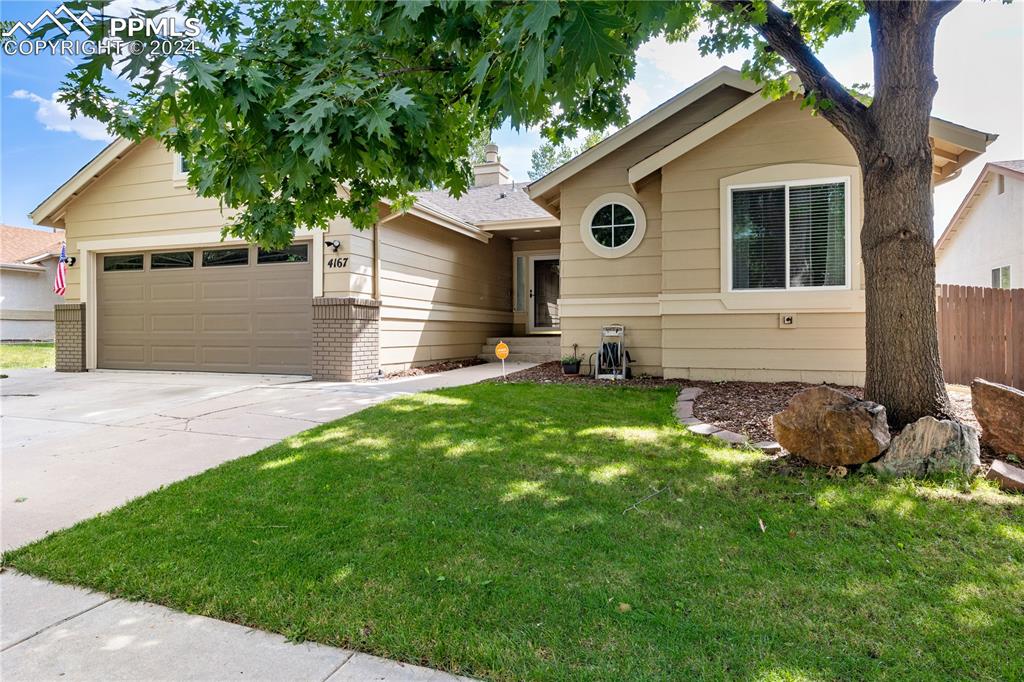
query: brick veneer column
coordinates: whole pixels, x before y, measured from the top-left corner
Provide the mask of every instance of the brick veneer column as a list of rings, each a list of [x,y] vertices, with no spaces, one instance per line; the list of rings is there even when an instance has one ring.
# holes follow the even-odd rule
[[[86,372],[86,322],[85,303],[65,303],[54,305],[55,333],[55,371],[60,372]]]
[[[367,379],[377,375],[379,366],[379,333],[380,301],[358,298],[335,298],[321,297],[313,300],[312,377],[317,380],[348,381]]]

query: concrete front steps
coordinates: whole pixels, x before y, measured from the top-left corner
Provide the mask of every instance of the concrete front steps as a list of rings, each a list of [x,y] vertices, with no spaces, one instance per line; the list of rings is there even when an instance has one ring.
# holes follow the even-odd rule
[[[505,361],[533,362],[541,363],[560,359],[560,335],[543,335],[539,336],[505,337],[488,337],[477,358],[491,362],[501,362],[494,354],[495,347],[500,341],[504,341],[509,347],[509,355]]]

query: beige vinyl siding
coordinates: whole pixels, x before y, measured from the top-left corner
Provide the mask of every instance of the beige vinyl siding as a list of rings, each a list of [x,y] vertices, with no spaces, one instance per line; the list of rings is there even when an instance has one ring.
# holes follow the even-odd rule
[[[822,117],[813,117],[795,101],[783,100],[766,107],[664,167],[661,176],[663,216],[663,291],[671,295],[721,292],[720,179],[749,170],[786,163],[809,163],[857,166],[856,154],[846,140]],[[663,315],[663,359],[666,377],[718,380],[789,380],[863,385],[865,360],[863,313],[823,313],[780,310],[762,314]],[[796,314],[797,328],[779,329],[778,316],[782,311]],[[852,240],[859,240],[860,225],[852,225]],[[855,259],[852,268],[861,268]]]
[[[745,310],[744,304],[757,308],[757,294],[735,296],[717,312],[709,312],[707,296],[722,296],[722,217],[720,209],[722,179],[747,171],[783,164],[822,164],[857,167],[858,163],[852,148],[832,126],[789,99],[772,103],[670,163],[644,181],[635,193],[627,181],[629,167],[690,132],[692,126],[673,118],[565,182],[561,190],[562,232],[562,299],[589,301],[579,312],[563,312],[563,353],[577,342],[587,357],[595,348],[602,324],[624,323],[634,370],[676,378],[713,379],[828,381],[845,384],[863,384],[865,356],[863,314],[850,307],[849,291],[802,309],[807,295],[771,294],[779,304],[779,309]],[[648,221],[646,238],[632,254],[616,259],[597,258],[580,242],[579,219],[588,202],[609,191],[638,197]],[[644,307],[662,311],[658,316],[624,316],[614,313],[628,311],[631,303],[615,303],[615,299],[649,301]],[[703,115],[692,107],[681,115],[693,120],[703,118],[717,106],[705,100]],[[861,286],[859,252],[854,248],[850,277]],[[779,328],[779,313],[795,314],[794,328]],[[599,299],[608,299],[609,316],[594,316]],[[858,241],[860,224],[853,224],[851,243]],[[851,196],[860,201],[859,185]],[[795,310],[786,309],[787,301],[793,301]],[[663,296],[676,299],[659,303]]]
[[[78,242],[110,238],[207,232],[221,229],[227,221],[216,199],[199,198],[181,182],[173,180],[173,155],[153,140],[147,140],[133,148],[67,206],[65,219],[68,256],[78,256]],[[79,301],[82,267],[68,268],[66,302]]]
[[[707,293],[720,291],[722,256],[720,252],[720,179],[739,173],[767,166],[790,163],[810,163],[858,166],[854,150],[838,131],[821,116],[812,116],[793,99],[784,99],[767,106],[662,168],[661,177],[663,220],[663,292],[668,293]],[[854,227],[854,238],[859,240],[859,225]]]
[[[567,180],[562,186],[560,199],[562,255],[561,297],[566,298],[587,298],[597,295],[620,296],[651,295],[661,292],[662,221],[661,188],[656,178],[634,193],[628,182],[628,168],[674,141],[743,99],[747,94],[728,88],[722,88],[663,122],[645,134]],[[614,259],[604,259],[593,254],[584,246],[580,237],[580,219],[584,210],[593,200],[608,192],[620,192],[636,197],[644,209],[647,221],[646,235],[636,250],[626,257]]]
[[[610,324],[623,324],[626,330],[626,347],[633,361],[630,365],[635,376],[641,374],[662,376],[661,318],[657,316],[612,316],[607,317],[583,316],[563,316],[561,343],[563,356],[570,355],[573,351],[572,345],[577,343],[579,355],[583,358],[583,370],[587,371],[589,358],[597,349],[601,327]]]
[[[512,321],[512,250],[510,240],[495,236],[487,244],[410,216],[401,216],[380,226],[380,281],[382,306],[380,330],[380,363],[385,372],[442,361],[476,356],[487,337],[509,334]]]
[[[649,297],[653,300],[662,290],[662,196],[658,177],[646,183],[635,193],[628,183],[628,168],[679,138],[743,99],[747,94],[725,87],[668,119],[643,135],[569,179],[562,185],[560,195],[561,229],[561,300],[598,298]],[[600,327],[618,322],[626,327],[626,345],[633,360],[632,369],[637,374],[662,375],[661,320],[660,316],[626,316],[610,313],[606,316],[575,315],[563,310],[561,320],[562,333],[561,342],[563,355],[571,354],[574,342],[585,359],[596,350]],[[620,192],[637,198],[646,216],[646,235],[637,248],[626,257],[612,259],[600,258],[587,249],[580,238],[580,219],[587,205],[602,195],[610,192]]]
[[[857,313],[796,313],[794,328],[780,328],[778,313],[752,314],[719,314],[667,315],[663,317],[663,357],[666,377],[702,380],[729,380],[829,382],[844,385],[863,385],[865,361],[864,315]]]

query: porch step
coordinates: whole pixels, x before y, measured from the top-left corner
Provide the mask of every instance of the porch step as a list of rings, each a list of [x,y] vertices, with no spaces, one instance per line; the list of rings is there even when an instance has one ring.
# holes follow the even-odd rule
[[[547,335],[543,336],[513,337],[488,337],[478,357],[488,361],[499,361],[494,354],[494,349],[499,341],[504,341],[509,347],[510,354],[506,360],[511,361],[534,362],[545,362],[560,359],[560,335]]]

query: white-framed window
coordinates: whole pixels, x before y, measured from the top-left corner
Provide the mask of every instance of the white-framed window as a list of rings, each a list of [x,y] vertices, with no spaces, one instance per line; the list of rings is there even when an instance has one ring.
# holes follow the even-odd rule
[[[646,217],[642,205],[632,196],[622,193],[607,193],[593,200],[583,211],[580,224],[580,235],[585,246],[594,254],[604,258],[616,258],[624,256],[635,250],[643,239],[646,229]]]
[[[997,177],[997,194],[1001,195],[1005,193],[1005,177],[1000,173]]]
[[[850,177],[839,177],[745,185],[728,186],[728,245],[729,290],[738,291],[831,290],[851,288],[851,232]]]
[[[188,173],[188,164],[184,157],[179,153],[175,153],[173,161],[173,180],[184,182],[187,181]]]
[[[1007,289],[1011,288],[1011,267],[1008,265],[991,269],[991,284],[993,288]]]

